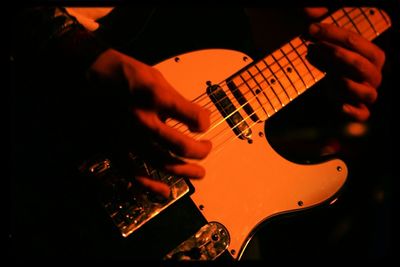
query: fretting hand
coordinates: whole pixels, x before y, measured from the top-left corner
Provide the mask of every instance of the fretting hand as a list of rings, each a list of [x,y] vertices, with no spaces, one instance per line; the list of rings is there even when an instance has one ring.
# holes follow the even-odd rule
[[[359,121],[366,121],[370,115],[370,105],[376,101],[378,94],[377,90],[381,83],[382,77],[382,70],[385,60],[385,53],[377,46],[360,35],[352,31],[338,27],[333,24],[313,23],[309,28],[309,33],[317,40],[310,50],[310,61],[314,61],[317,65],[329,70],[331,74],[337,76],[342,83],[345,90],[341,99],[343,112],[352,118]],[[317,19],[326,14],[329,10],[325,8],[305,8],[304,10],[310,19]]]
[[[172,118],[187,125],[192,132],[203,132],[208,129],[210,112],[196,104],[189,101],[177,92],[164,78],[158,70],[122,53],[115,50],[109,49],[100,55],[90,68],[89,75],[91,79],[113,85],[124,90],[129,90],[131,100],[129,109],[134,123],[133,127],[135,132],[139,137],[135,136],[135,147],[144,157],[149,159],[157,168],[170,174],[191,178],[202,178],[205,174],[204,168],[198,164],[191,162],[187,162],[183,159],[204,159],[211,150],[211,142],[207,140],[196,140],[166,124],[165,119]],[[166,197],[169,193],[169,186],[145,176],[139,176],[135,178],[144,186]],[[178,157],[172,156],[171,152]]]

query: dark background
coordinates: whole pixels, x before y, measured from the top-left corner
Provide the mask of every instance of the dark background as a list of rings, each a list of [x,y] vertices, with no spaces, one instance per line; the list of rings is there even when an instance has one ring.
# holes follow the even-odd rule
[[[394,180],[393,165],[393,120],[394,110],[392,104],[395,89],[395,77],[399,69],[399,12],[396,5],[383,6],[392,18],[393,27],[375,41],[386,53],[387,60],[383,72],[383,82],[379,90],[379,98],[373,106],[370,120],[365,124],[367,131],[365,135],[357,137],[349,135],[344,131],[348,121],[343,121],[331,103],[321,106],[303,107],[324,95],[324,88],[333,86],[330,80],[322,80],[304,99],[268,121],[267,132],[269,140],[275,149],[285,157],[299,162],[318,158],[323,148],[328,144],[334,146],[336,153],[346,161],[349,169],[348,180],[334,205],[326,205],[301,213],[275,218],[265,223],[255,235],[255,240],[250,243],[248,252],[244,254],[245,259],[279,260],[288,259],[324,259],[386,260],[393,257]],[[196,16],[191,17],[187,9],[174,10],[166,8],[157,13],[153,20],[143,28],[134,29],[135,34],[126,36],[124,31],[109,33],[106,29],[98,34],[113,41],[115,46],[149,64],[153,64],[171,56],[190,50],[217,46],[241,50],[256,58],[262,54],[258,49],[254,49],[243,21],[243,14],[236,8],[211,10],[207,8],[194,8]],[[31,151],[25,155],[19,155],[14,159],[29,157],[33,159],[40,153],[46,154],[40,143],[35,143],[34,148],[38,151]],[[271,49],[278,48],[282,41],[277,36],[265,35],[263,43],[269,43]],[[43,251],[48,244],[41,243],[40,235],[29,241],[32,246],[38,245],[36,249]],[[145,8],[130,19],[146,19],[152,8]],[[16,138],[11,137],[16,153],[21,152]],[[199,31],[187,31],[187,25],[193,25]],[[175,29],[174,35],[168,35],[164,29]],[[243,39],[237,38],[237,32],[227,30],[232,28],[238,30]],[[17,168],[25,168],[18,162],[13,162]],[[300,30],[303,25],[295,25],[294,30]],[[24,120],[34,123],[28,115]],[[123,17],[118,15],[112,14],[116,20]],[[19,193],[23,194],[28,189],[24,188]],[[34,207],[38,201],[28,205]],[[32,210],[27,215],[33,214],[38,215]],[[25,124],[18,120],[17,125]],[[51,195],[58,195],[56,190]],[[47,210],[42,210],[44,217]],[[20,170],[16,173],[27,173]],[[129,7],[123,12],[129,12]],[[47,136],[42,136],[44,142]],[[40,223],[36,221],[39,230]],[[31,166],[38,167],[31,162]]]
[[[301,104],[296,102],[291,110],[267,122],[270,135],[269,140],[278,152],[287,158],[300,162],[315,158],[325,144],[330,144],[336,151],[338,156],[344,159],[349,168],[349,177],[336,202],[332,205],[327,205],[308,211],[272,219],[262,226],[255,236],[256,242],[250,243],[249,252],[243,256],[251,259],[255,256],[265,260],[299,259],[310,260],[316,259],[325,260],[373,260],[381,263],[385,260],[395,258],[393,247],[395,227],[394,219],[395,215],[394,203],[396,198],[394,194],[395,180],[393,169],[394,146],[393,133],[393,118],[395,113],[392,102],[395,96],[396,86],[395,76],[399,69],[399,16],[398,9],[394,7],[385,9],[392,18],[393,28],[373,41],[386,52],[386,63],[383,70],[383,82],[379,89],[379,98],[371,109],[372,115],[365,125],[367,129],[366,134],[359,136],[353,136],[346,133],[346,120],[341,121],[328,112],[318,114],[319,108],[311,108],[312,119],[304,121]],[[314,90],[324,90],[332,86],[332,79],[327,78]],[[306,103],[321,94],[313,91],[313,95],[306,96]],[[326,123],[314,123],[328,114]],[[294,122],[294,127],[281,122],[287,120]]]
[[[256,242],[250,243],[249,251],[243,258],[260,258],[266,260],[299,259],[342,260],[346,259],[361,260],[387,260],[395,257],[393,248],[394,234],[394,195],[393,150],[394,144],[392,127],[394,114],[393,101],[396,88],[395,75],[399,69],[399,17],[398,8],[394,5],[384,7],[392,19],[393,27],[374,41],[378,45],[386,52],[386,63],[383,70],[383,82],[379,89],[379,98],[371,109],[372,114],[369,120],[364,124],[367,130],[365,134],[360,136],[349,135],[345,129],[349,122],[340,118],[329,111],[319,113],[322,107],[313,107],[308,111],[311,118],[304,121],[303,103],[295,103],[291,109],[269,120],[266,133],[270,132],[269,141],[277,151],[287,158],[300,162],[309,159],[315,159],[325,144],[333,147],[337,155],[345,160],[349,168],[349,177],[336,202],[332,205],[328,205],[288,216],[278,217],[266,222],[255,235]],[[329,76],[312,90],[325,90],[333,85]],[[325,94],[318,92],[313,92],[306,96],[306,103]],[[263,44],[268,43],[268,35],[259,42]],[[284,121],[292,121],[291,125],[284,123]]]

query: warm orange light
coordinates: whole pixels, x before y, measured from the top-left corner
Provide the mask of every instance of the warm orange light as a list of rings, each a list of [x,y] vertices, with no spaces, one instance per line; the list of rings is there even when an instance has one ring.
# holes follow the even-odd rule
[[[99,25],[96,21],[96,20],[105,16],[112,11],[113,7],[68,7],[67,10],[70,15],[75,16],[80,23],[85,26],[85,28],[91,31],[92,31],[96,30],[99,26]]]
[[[333,199],[329,204],[330,205],[332,205],[339,199],[337,198]]]
[[[359,137],[365,135],[368,129],[367,125],[365,123],[357,122],[350,122],[352,123],[348,123],[345,128],[345,134],[351,136],[355,137]]]

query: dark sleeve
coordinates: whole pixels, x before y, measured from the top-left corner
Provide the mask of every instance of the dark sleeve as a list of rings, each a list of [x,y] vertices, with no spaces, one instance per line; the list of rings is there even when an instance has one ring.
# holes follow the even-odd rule
[[[75,72],[81,72],[86,70],[102,52],[108,48],[108,45],[98,38],[91,32],[87,30],[72,16],[63,8],[59,7],[33,7],[21,9],[15,12],[12,35],[13,44],[12,49],[13,56],[17,61],[38,60],[52,68],[56,66],[62,69],[65,67]]]

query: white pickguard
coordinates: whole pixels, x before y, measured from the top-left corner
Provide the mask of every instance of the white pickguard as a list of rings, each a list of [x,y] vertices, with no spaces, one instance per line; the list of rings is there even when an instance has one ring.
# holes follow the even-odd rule
[[[209,222],[214,221],[220,222],[228,229],[231,240],[229,251],[234,258],[239,259],[256,228],[263,221],[277,214],[312,207],[328,200],[334,196],[347,180],[347,169],[345,163],[338,159],[330,160],[319,164],[307,165],[299,165],[285,159],[275,152],[261,133],[264,133],[264,123],[260,123],[252,128],[253,134],[253,143],[249,145],[247,141],[236,138],[232,130],[228,133],[230,138],[234,138],[221,148],[213,149],[209,156],[201,163],[206,169],[206,177],[200,180],[191,180],[196,190],[191,199],[199,206],[205,206],[201,211]],[[210,49],[184,54],[161,63],[155,66],[182,95],[191,100],[205,93],[207,87],[206,82],[219,83],[250,63],[251,59],[247,55],[236,51],[216,49]],[[204,138],[210,137],[205,134]]]

